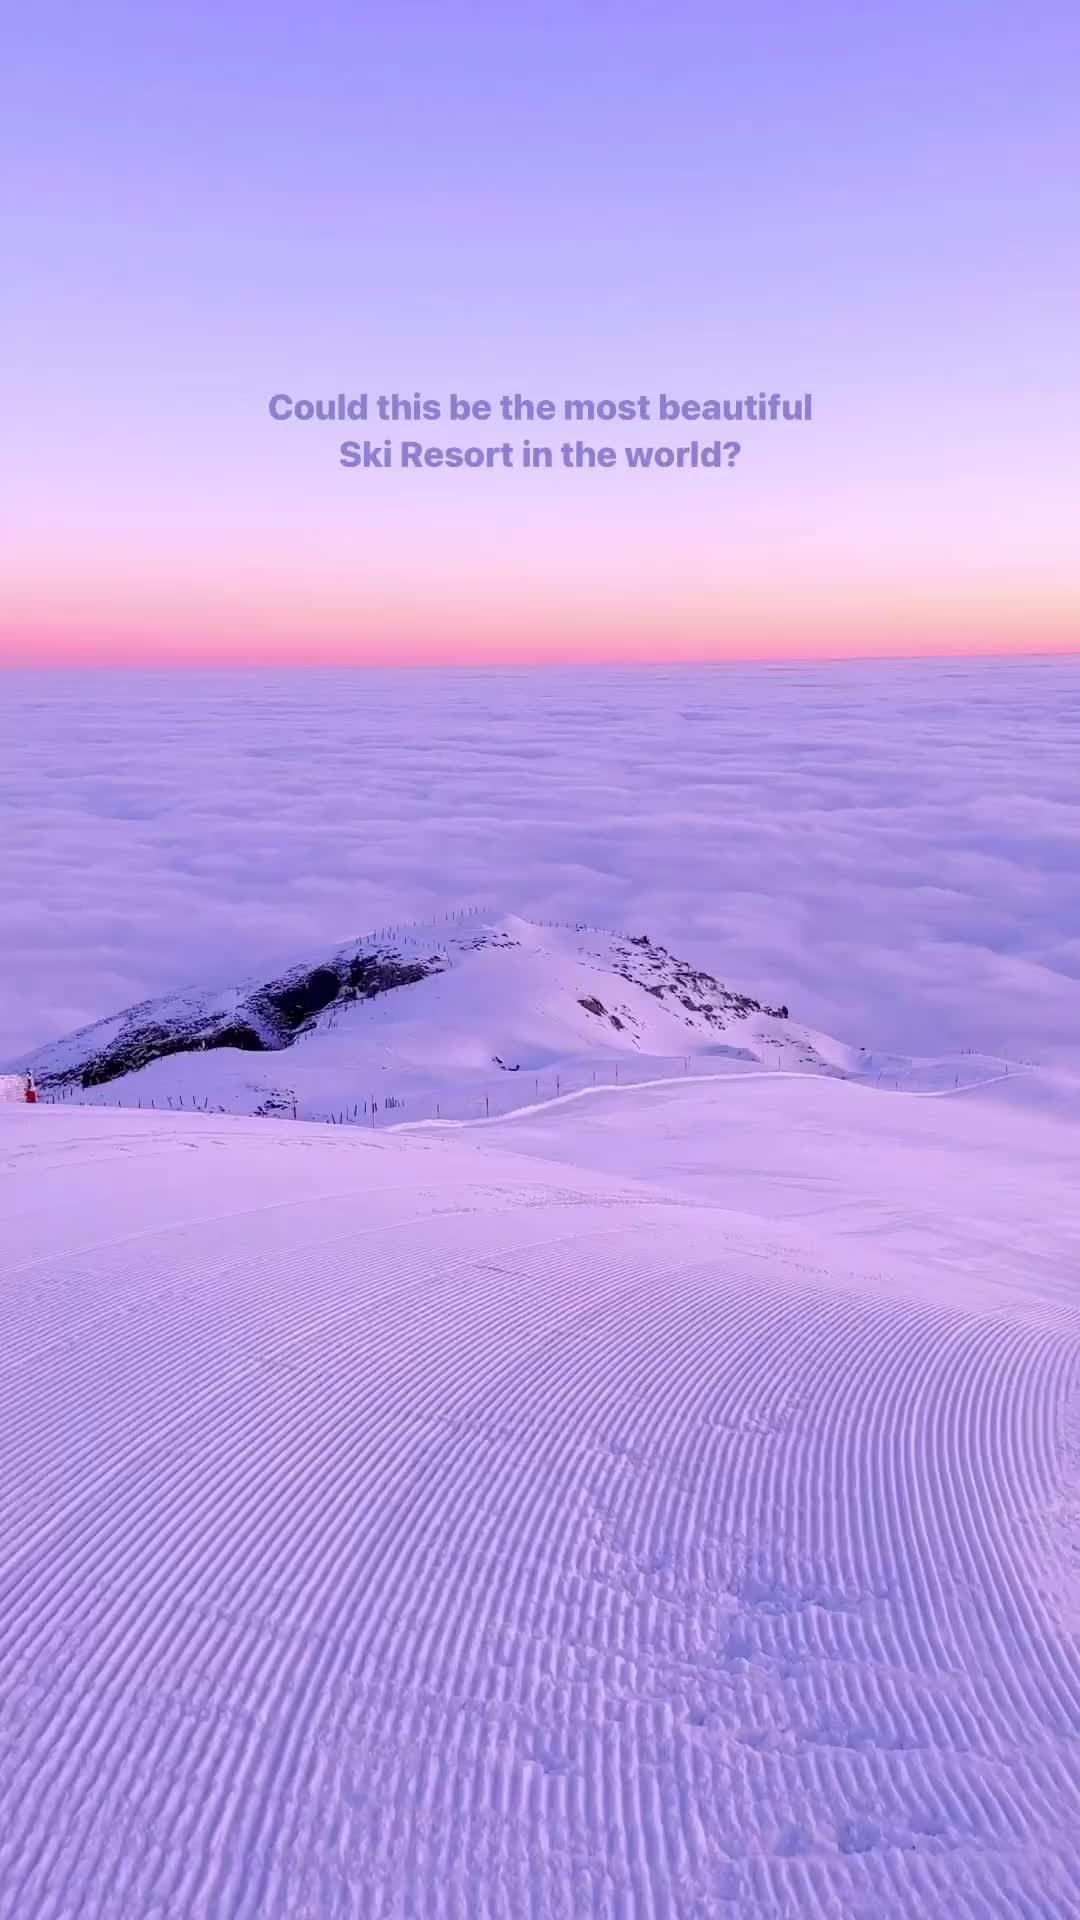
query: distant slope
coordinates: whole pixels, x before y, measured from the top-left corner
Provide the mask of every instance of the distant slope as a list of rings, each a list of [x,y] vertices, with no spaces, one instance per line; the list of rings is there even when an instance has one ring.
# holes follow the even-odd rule
[[[350,1109],[361,1099],[407,1094],[430,1108],[466,1085],[512,1073],[539,1074],[626,1055],[640,1063],[724,1058],[831,1073],[857,1071],[856,1053],[789,1020],[787,1007],[771,1007],[722,983],[642,936],[625,936],[582,927],[554,929],[507,916],[460,925],[411,929],[396,939],[357,942],[276,978],[215,993],[189,992],[148,1002],[42,1048],[24,1062],[43,1088],[85,1095],[107,1087],[112,1098],[197,1102],[233,1111]]]

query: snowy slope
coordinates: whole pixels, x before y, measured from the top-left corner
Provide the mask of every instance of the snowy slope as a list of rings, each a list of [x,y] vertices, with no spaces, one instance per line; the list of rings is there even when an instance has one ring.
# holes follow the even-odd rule
[[[1075,1127],[1016,1098],[884,1095],[838,1079],[761,1076],[592,1096],[491,1126],[369,1134],[276,1121],[51,1106],[0,1111],[0,1385],[4,1410],[0,1521],[0,1917],[8,1920],[627,1920],[1065,1920],[1080,1913],[1080,1259]]]
[[[647,939],[586,928],[544,927],[507,916],[404,931],[355,944],[270,982],[147,1003],[44,1048],[25,1061],[47,1094],[128,1105],[191,1106],[239,1113],[280,1112],[311,1118],[362,1118],[374,1106],[413,1117],[494,1114],[594,1082],[643,1080],[669,1072],[759,1069],[876,1077],[884,1063],[721,984]],[[912,1063],[888,1061],[890,1080],[909,1070]],[[942,1084],[954,1084],[956,1062],[948,1062]]]

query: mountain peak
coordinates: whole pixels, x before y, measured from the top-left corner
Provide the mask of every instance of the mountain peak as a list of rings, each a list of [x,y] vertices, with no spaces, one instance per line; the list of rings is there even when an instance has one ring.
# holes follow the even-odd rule
[[[832,1048],[826,1058],[809,1032],[789,1021],[786,1006],[770,1006],[674,956],[643,932],[625,934],[579,924],[558,925],[478,912],[382,930],[276,976],[216,992],[188,991],[145,1002],[42,1048],[26,1061],[42,1087],[80,1098],[104,1088],[125,1103],[163,1094],[240,1112],[292,1106],[299,1111],[342,1110],[375,1095],[374,1088],[441,1110],[439,1093],[511,1072],[558,1073],[626,1054],[636,1057],[635,1077],[708,1056],[774,1065],[782,1058],[826,1074],[846,1068]]]

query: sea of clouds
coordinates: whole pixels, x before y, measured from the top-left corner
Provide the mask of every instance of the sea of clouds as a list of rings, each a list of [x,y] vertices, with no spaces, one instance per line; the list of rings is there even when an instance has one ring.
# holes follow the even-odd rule
[[[371,928],[471,904],[646,933],[735,986],[790,1007],[792,1015],[857,1044],[923,1053],[967,1047],[1080,1066],[1080,658],[1045,660],[639,668],[262,672],[11,672],[0,676],[0,1061],[142,998],[185,984],[219,985],[318,954]]]

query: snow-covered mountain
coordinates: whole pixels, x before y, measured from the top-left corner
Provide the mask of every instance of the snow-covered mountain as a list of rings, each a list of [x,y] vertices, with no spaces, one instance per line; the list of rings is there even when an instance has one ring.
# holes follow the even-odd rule
[[[649,939],[588,928],[539,925],[511,915],[413,927],[358,941],[279,976],[218,992],[186,992],[142,1004],[40,1049],[24,1062],[45,1092],[129,1104],[194,1105],[248,1113],[296,1110],[300,1117],[358,1116],[372,1105],[414,1115],[502,1110],[525,1093],[548,1096],[602,1079],[637,1079],[730,1063],[845,1075],[860,1072],[860,1054],[792,1021],[785,1006],[772,1006],[723,984]]]
[[[0,1920],[251,1919],[493,1920],[611,1915],[1054,1920],[1079,1910],[1080,1613],[1080,1224],[1075,1187],[1077,1089],[1061,1077],[976,1058],[906,1062],[835,1043],[636,936],[478,919],[363,941],[266,983],[148,1003],[38,1053],[42,1105],[0,1105],[0,1377],[6,1449],[0,1483]],[[303,1117],[361,1119],[377,1101],[378,1130],[303,1125]]]

